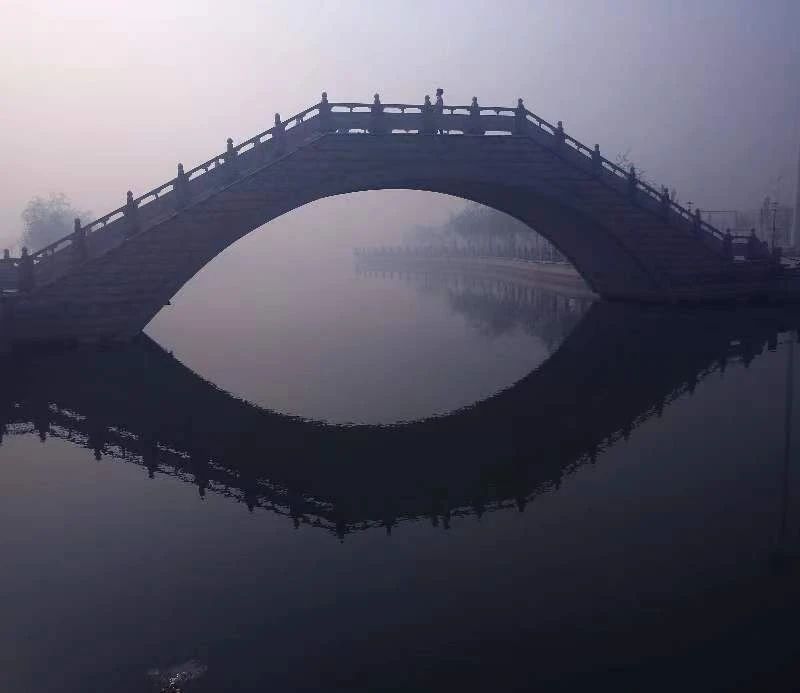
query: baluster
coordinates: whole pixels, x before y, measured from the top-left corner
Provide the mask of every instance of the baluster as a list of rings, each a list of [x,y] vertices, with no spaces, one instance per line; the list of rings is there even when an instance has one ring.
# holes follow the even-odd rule
[[[138,203],[134,200],[132,191],[128,190],[126,197],[126,203],[123,212],[126,221],[125,236],[132,236],[140,231],[140,223],[138,209]]]
[[[471,105],[469,111],[469,121],[467,132],[472,135],[483,135],[485,131],[481,123],[481,115],[480,108],[477,97],[473,96]]]
[[[559,120],[554,134],[556,141],[557,146],[560,147],[565,143],[565,133],[562,122],[563,121]]]
[[[597,174],[601,173],[603,168],[602,161],[602,157],[600,151],[599,144],[595,144],[591,155],[593,171]]]
[[[281,119],[279,113],[275,113],[274,119],[273,136],[273,146],[276,157],[283,154],[285,150],[285,124],[281,122]]]
[[[660,198],[661,204],[662,214],[666,220],[668,220],[670,211],[671,202],[668,188],[666,186],[662,186],[662,189]]]
[[[702,228],[701,209],[697,207],[694,212],[693,221],[693,231],[699,236]]]
[[[369,132],[372,134],[386,134],[386,130],[384,112],[384,108],[380,100],[379,94],[377,92],[374,96],[373,104],[371,107],[370,123]]]
[[[634,165],[631,164],[627,179],[628,181],[628,193],[631,200],[635,201],[637,193],[638,185],[637,175],[636,170]]]
[[[25,292],[31,291],[35,285],[34,267],[32,258],[29,254],[27,247],[23,247],[21,251],[21,255],[19,263],[18,278],[18,287],[20,291]]]
[[[334,130],[332,122],[332,109],[328,100],[328,96],[326,91],[323,91],[321,95],[321,100],[319,106],[319,119],[320,131],[324,133],[330,132]]]
[[[729,228],[725,230],[725,234],[723,238],[722,247],[723,256],[728,260],[733,261],[734,257],[733,238]]]
[[[177,175],[174,181],[175,201],[177,209],[182,209],[188,204],[190,195],[189,190],[189,182],[182,163],[179,163],[177,167]]]
[[[236,178],[238,174],[238,151],[234,148],[232,138],[227,138],[226,143],[226,151],[223,157],[223,171],[227,180],[230,181]]]
[[[514,135],[522,136],[527,134],[528,129],[527,114],[524,104],[523,99],[519,97],[517,106],[514,112]]]
[[[75,263],[83,263],[87,258],[86,235],[85,229],[82,228],[80,218],[74,218],[74,231],[72,239],[73,259]]]
[[[422,127],[420,131],[421,134],[436,134],[436,128],[434,108],[429,95],[426,94],[422,108]]]

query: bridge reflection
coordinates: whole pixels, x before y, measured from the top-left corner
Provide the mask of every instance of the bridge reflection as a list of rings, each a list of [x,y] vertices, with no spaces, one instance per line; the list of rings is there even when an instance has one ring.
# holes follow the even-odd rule
[[[456,267],[448,270],[446,266],[412,269],[408,267],[399,270],[371,269],[357,263],[356,274],[365,277],[404,281],[413,284],[422,292],[445,295],[452,310],[463,316],[480,332],[497,336],[517,328],[540,338],[551,352],[562,343],[596,299],[587,289],[565,293],[566,287],[554,292],[532,281],[527,283],[489,276],[480,276]]]
[[[544,364],[511,387],[483,401],[445,416],[391,426],[335,426],[271,412],[231,396],[192,372],[147,337],[112,349],[79,349],[41,353],[4,365],[4,386],[0,399],[0,431],[4,435],[35,434],[68,440],[92,450],[97,459],[108,456],[146,467],[150,476],[168,475],[196,485],[201,496],[211,492],[286,516],[296,524],[322,527],[342,537],[353,530],[382,527],[389,531],[399,522],[427,518],[432,524],[448,527],[453,518],[515,507],[521,511],[540,494],[558,489],[565,477],[584,464],[592,464],[603,451],[697,386],[702,379],[736,359],[748,365],[785,330],[797,329],[800,319],[769,309],[686,311],[636,307],[559,298],[548,292],[461,279],[429,280],[422,281],[427,290],[447,290],[456,308],[496,330],[522,324],[553,343],[568,330],[568,336]],[[503,321],[492,321],[500,304]]]

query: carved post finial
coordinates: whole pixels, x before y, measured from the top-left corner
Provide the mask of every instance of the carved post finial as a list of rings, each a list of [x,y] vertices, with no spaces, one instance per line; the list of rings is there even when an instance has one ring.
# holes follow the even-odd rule
[[[370,118],[369,131],[372,134],[386,134],[386,129],[384,123],[383,110],[383,106],[381,102],[379,93],[375,93],[374,95]]]
[[[555,129],[554,135],[556,139],[557,147],[563,144],[565,140],[565,134],[562,120],[559,120]]]
[[[232,138],[228,137],[226,141],[226,151],[224,157],[224,162],[225,166],[223,174],[226,176],[229,181],[233,180],[237,175],[237,160],[238,152],[234,147]]]
[[[517,107],[514,113],[514,135],[525,135],[527,130],[527,113],[523,103],[523,99],[519,97]]]
[[[637,173],[634,165],[631,165],[628,174],[627,178],[628,184],[628,193],[631,201],[635,201],[637,196],[638,188],[638,184]]]
[[[174,184],[176,207],[180,209],[186,205],[189,199],[188,186],[188,180],[182,163],[178,163],[177,168],[177,176]]]
[[[86,233],[84,228],[82,227],[80,218],[76,217],[74,220],[74,232],[72,241],[73,251],[75,261],[80,262],[86,259]]]
[[[422,122],[421,134],[436,134],[436,129],[433,108],[430,95],[425,95],[422,111]]]
[[[275,113],[274,122],[274,128],[272,132],[272,151],[275,155],[280,156],[285,152],[284,133],[285,127],[281,120],[279,113]]]
[[[28,251],[27,247],[23,246],[21,250],[21,256],[19,265],[18,282],[18,286],[21,291],[29,291],[34,288],[35,280],[33,264],[33,260]]]
[[[480,108],[477,97],[473,95],[470,110],[470,118],[469,116],[470,123],[468,133],[474,135],[484,135],[484,128],[482,127],[480,113]]]
[[[602,170],[602,157],[600,151],[599,144],[595,144],[591,155],[592,161],[592,166],[596,172]]]
[[[321,99],[319,106],[319,128],[322,133],[333,131],[332,124],[332,108],[328,101],[327,92],[322,92]]]
[[[699,234],[701,230],[702,224],[701,211],[699,207],[696,207],[694,211],[693,222],[693,227],[695,232]]]
[[[131,236],[139,231],[139,219],[137,206],[134,200],[132,191],[128,190],[126,196],[126,205],[123,213],[127,221],[125,232],[126,236]]]

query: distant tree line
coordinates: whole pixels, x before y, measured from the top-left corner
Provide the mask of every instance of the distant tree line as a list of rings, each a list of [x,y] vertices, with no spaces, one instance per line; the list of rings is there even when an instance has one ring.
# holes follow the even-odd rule
[[[402,249],[396,248],[398,252],[432,255],[486,256],[505,257],[542,261],[565,262],[565,259],[555,246],[524,223],[504,213],[476,203],[470,203],[439,226],[420,226],[405,236]],[[378,252],[386,252],[390,249],[373,249]]]

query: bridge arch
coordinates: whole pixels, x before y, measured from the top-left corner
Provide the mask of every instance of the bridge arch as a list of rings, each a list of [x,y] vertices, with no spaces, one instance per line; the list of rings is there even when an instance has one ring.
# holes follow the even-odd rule
[[[380,122],[381,113],[348,103],[349,113],[335,112],[327,101],[239,146],[187,173],[137,199],[130,194],[126,206],[77,231],[74,235],[37,254],[34,270],[24,276],[37,287],[18,301],[14,310],[15,332],[23,339],[126,339],[136,334],[195,273],[229,245],[274,218],[316,200],[345,193],[385,189],[410,189],[442,193],[478,202],[520,219],[554,244],[600,296],[641,301],[668,301],[725,297],[753,289],[741,282],[711,229],[687,220],[685,211],[599,157],[586,155],[587,148],[523,109],[487,109],[495,115],[461,114],[454,107],[446,118],[461,135],[396,134],[397,128],[427,133],[425,110],[408,115],[406,106]],[[482,133],[499,130],[513,135],[497,136]]]

